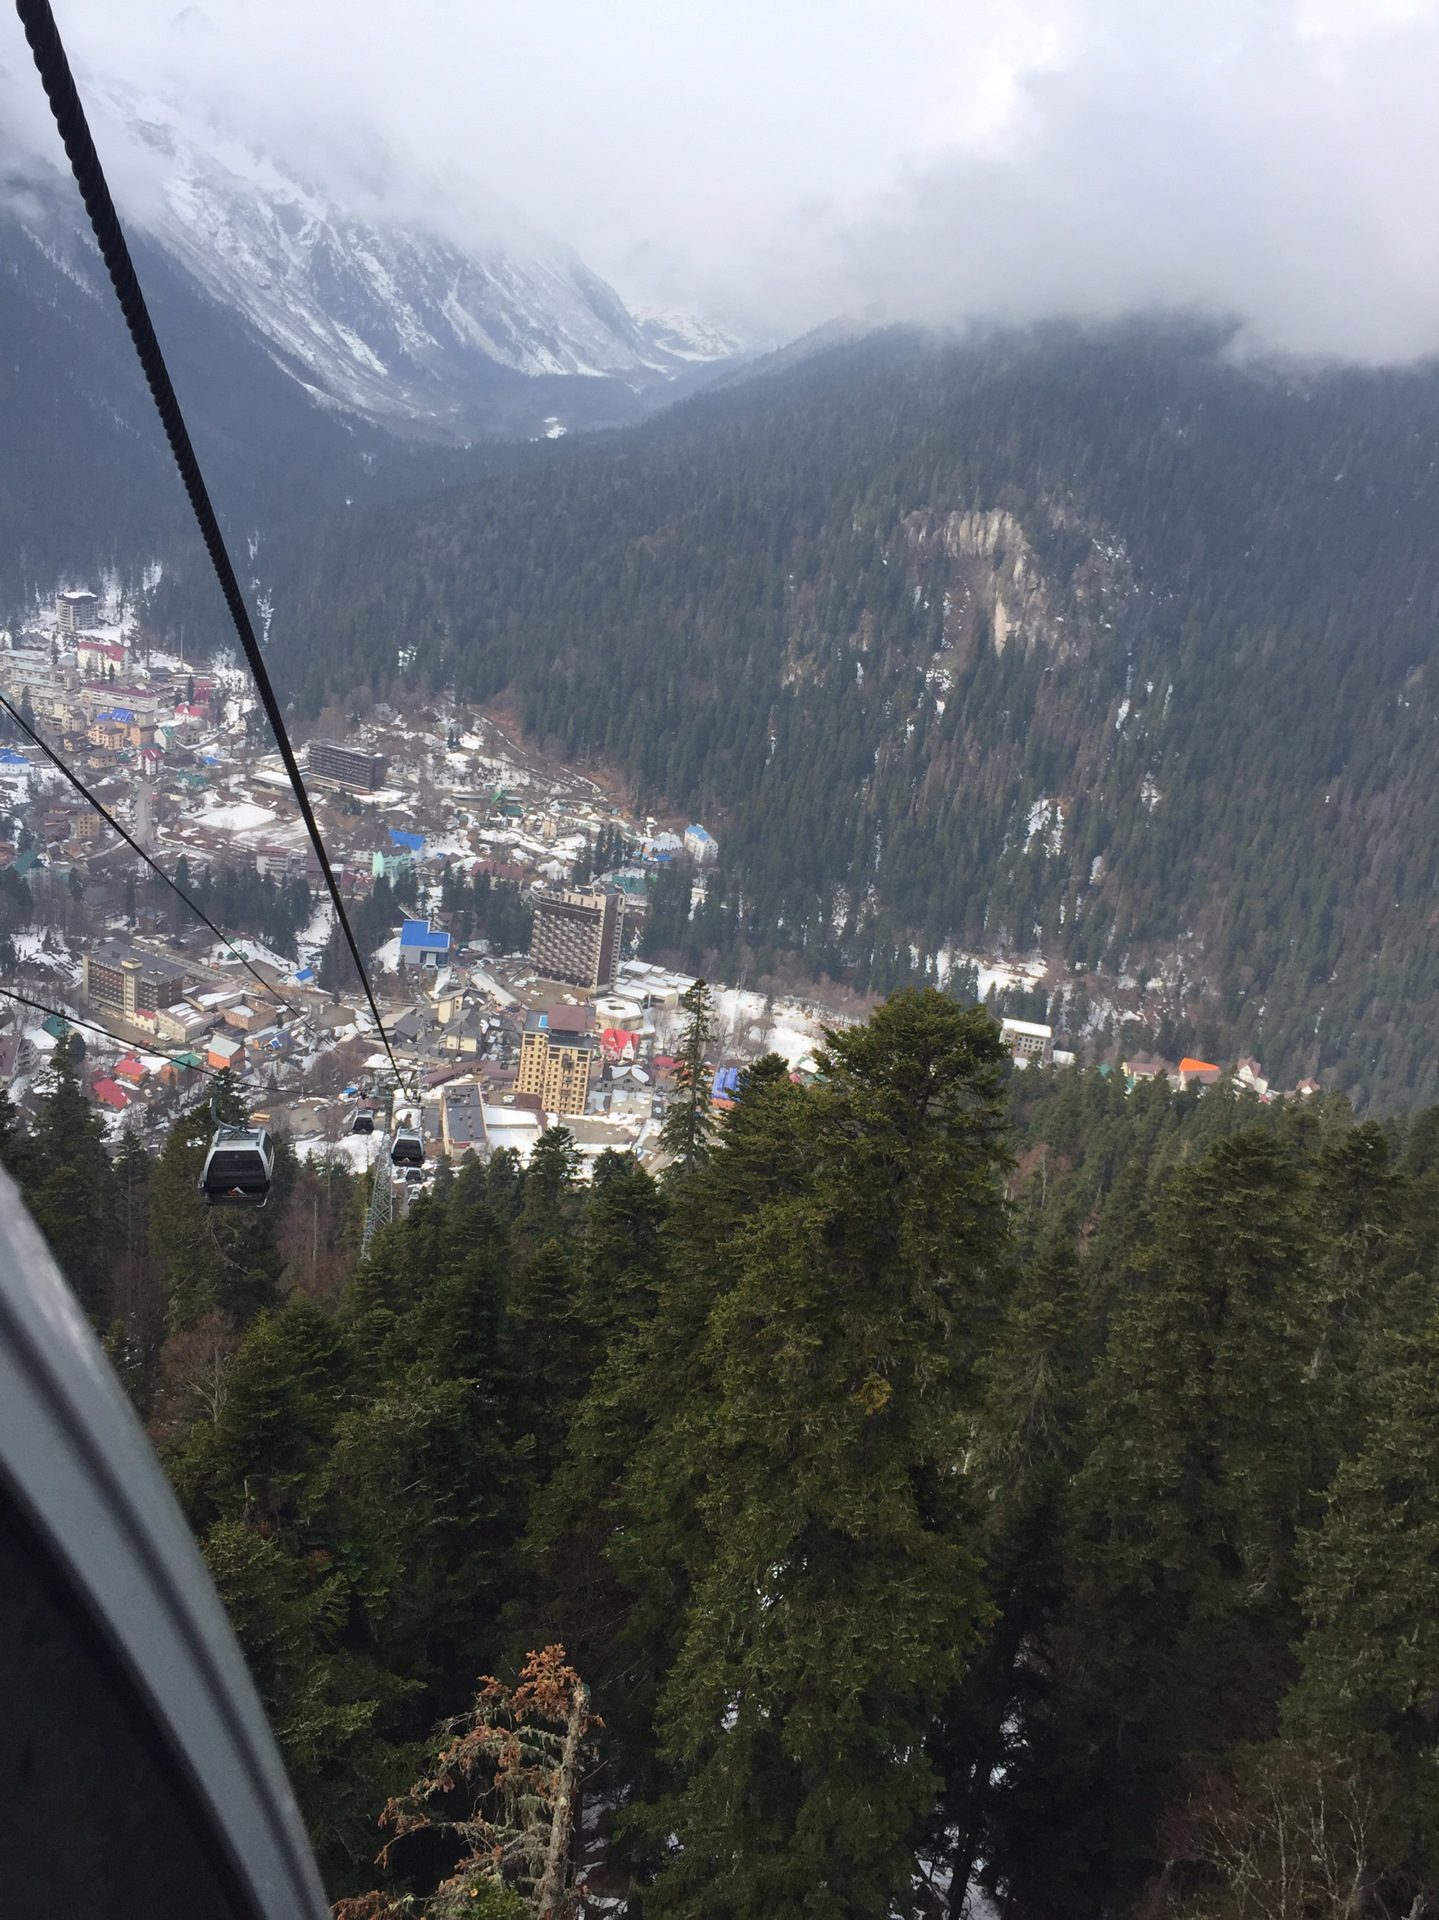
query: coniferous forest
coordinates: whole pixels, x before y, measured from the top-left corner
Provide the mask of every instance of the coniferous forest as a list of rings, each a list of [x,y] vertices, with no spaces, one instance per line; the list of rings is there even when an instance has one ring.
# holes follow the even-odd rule
[[[989,1016],[932,990],[906,989],[829,1041],[820,1079],[800,1086],[773,1056],[751,1065],[727,1115],[679,1099],[665,1175],[610,1154],[582,1187],[570,1135],[554,1127],[523,1170],[505,1153],[451,1167],[357,1260],[363,1190],[339,1166],[297,1162],[282,1138],[269,1208],[209,1218],[194,1189],[209,1116],[181,1116],[157,1163],[134,1146],[110,1160],[62,1046],[42,1112],[23,1136],[2,1113],[3,1157],[88,1309],[149,1428],[243,1640],[335,1897],[370,1915],[421,1910],[454,1860],[435,1837],[381,1831],[486,1673],[512,1688],[532,1649],[561,1647],[593,1692],[595,1760],[580,1785],[583,1830],[606,1835],[608,1895],[650,1918],[959,1915],[968,1887],[1017,1920],[1092,1916],[1420,1916],[1439,1895],[1434,1795],[1439,1756],[1439,1110],[1361,1124],[1340,1094],[1264,1107],[1249,1095],[1007,1065]]]
[[[1375,1112],[1439,1100],[1434,757],[1439,378],[1434,369],[1292,373],[1239,364],[1220,330],[1134,323],[1105,332],[1057,328],[946,345],[899,332],[776,364],[623,437],[537,448],[481,482],[349,518],[271,558],[280,658],[300,709],[426,690],[509,704],[526,732],[555,753],[618,768],[644,809],[705,819],[720,841],[721,867],[698,914],[672,913],[672,948],[692,970],[750,981],[786,968],[876,992],[932,977],[940,953],[1047,953],[1080,975],[1156,979],[1208,1058],[1258,1054],[1277,1086],[1311,1075]]]

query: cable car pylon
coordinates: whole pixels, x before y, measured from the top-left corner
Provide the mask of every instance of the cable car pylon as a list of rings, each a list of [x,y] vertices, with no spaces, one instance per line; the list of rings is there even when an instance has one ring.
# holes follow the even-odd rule
[[[377,1134],[378,1148],[373,1163],[373,1184],[364,1222],[360,1258],[367,1258],[372,1240],[377,1232],[391,1224],[393,1217],[393,1195],[392,1174],[388,1145],[388,1129]]]

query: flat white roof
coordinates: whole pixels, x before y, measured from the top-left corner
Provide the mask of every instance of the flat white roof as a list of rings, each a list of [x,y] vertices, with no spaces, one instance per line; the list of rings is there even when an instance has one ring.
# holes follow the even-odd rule
[[[1017,1020],[1006,1017],[1002,1020],[1002,1031],[1005,1031],[1048,1040],[1052,1038],[1053,1029],[1048,1025]]]

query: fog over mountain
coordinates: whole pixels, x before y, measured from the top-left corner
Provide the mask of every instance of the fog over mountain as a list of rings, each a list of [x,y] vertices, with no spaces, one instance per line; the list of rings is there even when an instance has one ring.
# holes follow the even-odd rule
[[[1439,126],[1430,108],[1439,72],[1439,11],[1430,0],[1220,0],[1208,7],[1151,7],[1138,0],[923,0],[899,14],[860,5],[696,5],[677,12],[646,0],[605,15],[566,0],[512,14],[432,0],[399,12],[363,4],[140,0],[122,11],[73,0],[60,19],[88,94],[110,84],[180,102],[195,119],[247,140],[334,202],[380,225],[417,226],[473,255],[520,230],[558,235],[628,304],[691,307],[755,338],[789,337],[841,313],[944,322],[1189,306],[1244,318],[1252,346],[1290,353],[1401,361],[1439,346],[1439,245],[1429,213],[1439,184]],[[55,147],[15,23],[0,24],[0,118],[44,153]],[[115,153],[133,198],[146,168]]]
[[[174,103],[103,88],[93,95],[91,114],[132,231],[155,243],[214,300],[244,317],[278,363],[320,404],[340,407],[398,432],[453,439],[486,434],[498,425],[495,371],[526,376],[619,377],[637,398],[710,361],[734,356],[743,343],[724,329],[675,313],[640,321],[570,247],[515,225],[465,249],[421,219],[402,225],[393,211],[360,193],[344,203],[255,147],[185,115]],[[85,275],[79,203],[39,157],[11,148],[7,200],[32,241]],[[557,405],[554,427],[564,427],[567,410]]]

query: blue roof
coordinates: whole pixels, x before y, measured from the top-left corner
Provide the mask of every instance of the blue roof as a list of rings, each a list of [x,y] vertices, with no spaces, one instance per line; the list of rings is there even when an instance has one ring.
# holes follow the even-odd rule
[[[296,972],[294,977],[297,982],[307,982],[313,980],[315,976],[312,968],[306,967]]]
[[[0,752],[0,765],[27,765],[31,764],[25,759],[24,755],[12,749],[6,749]]]
[[[99,719],[103,720],[107,719],[127,723],[134,722],[134,712],[124,708],[117,707],[98,715]]]
[[[418,919],[404,921],[401,936],[401,946],[406,949],[423,951],[448,952],[451,942],[449,933],[432,929],[427,921]]]
[[[404,847],[416,853],[421,852],[425,843],[422,835],[414,834],[391,828],[390,837],[393,844]]]
[[[734,1067],[718,1069],[714,1075],[712,1092],[714,1098],[734,1099],[738,1097],[740,1070]]]

